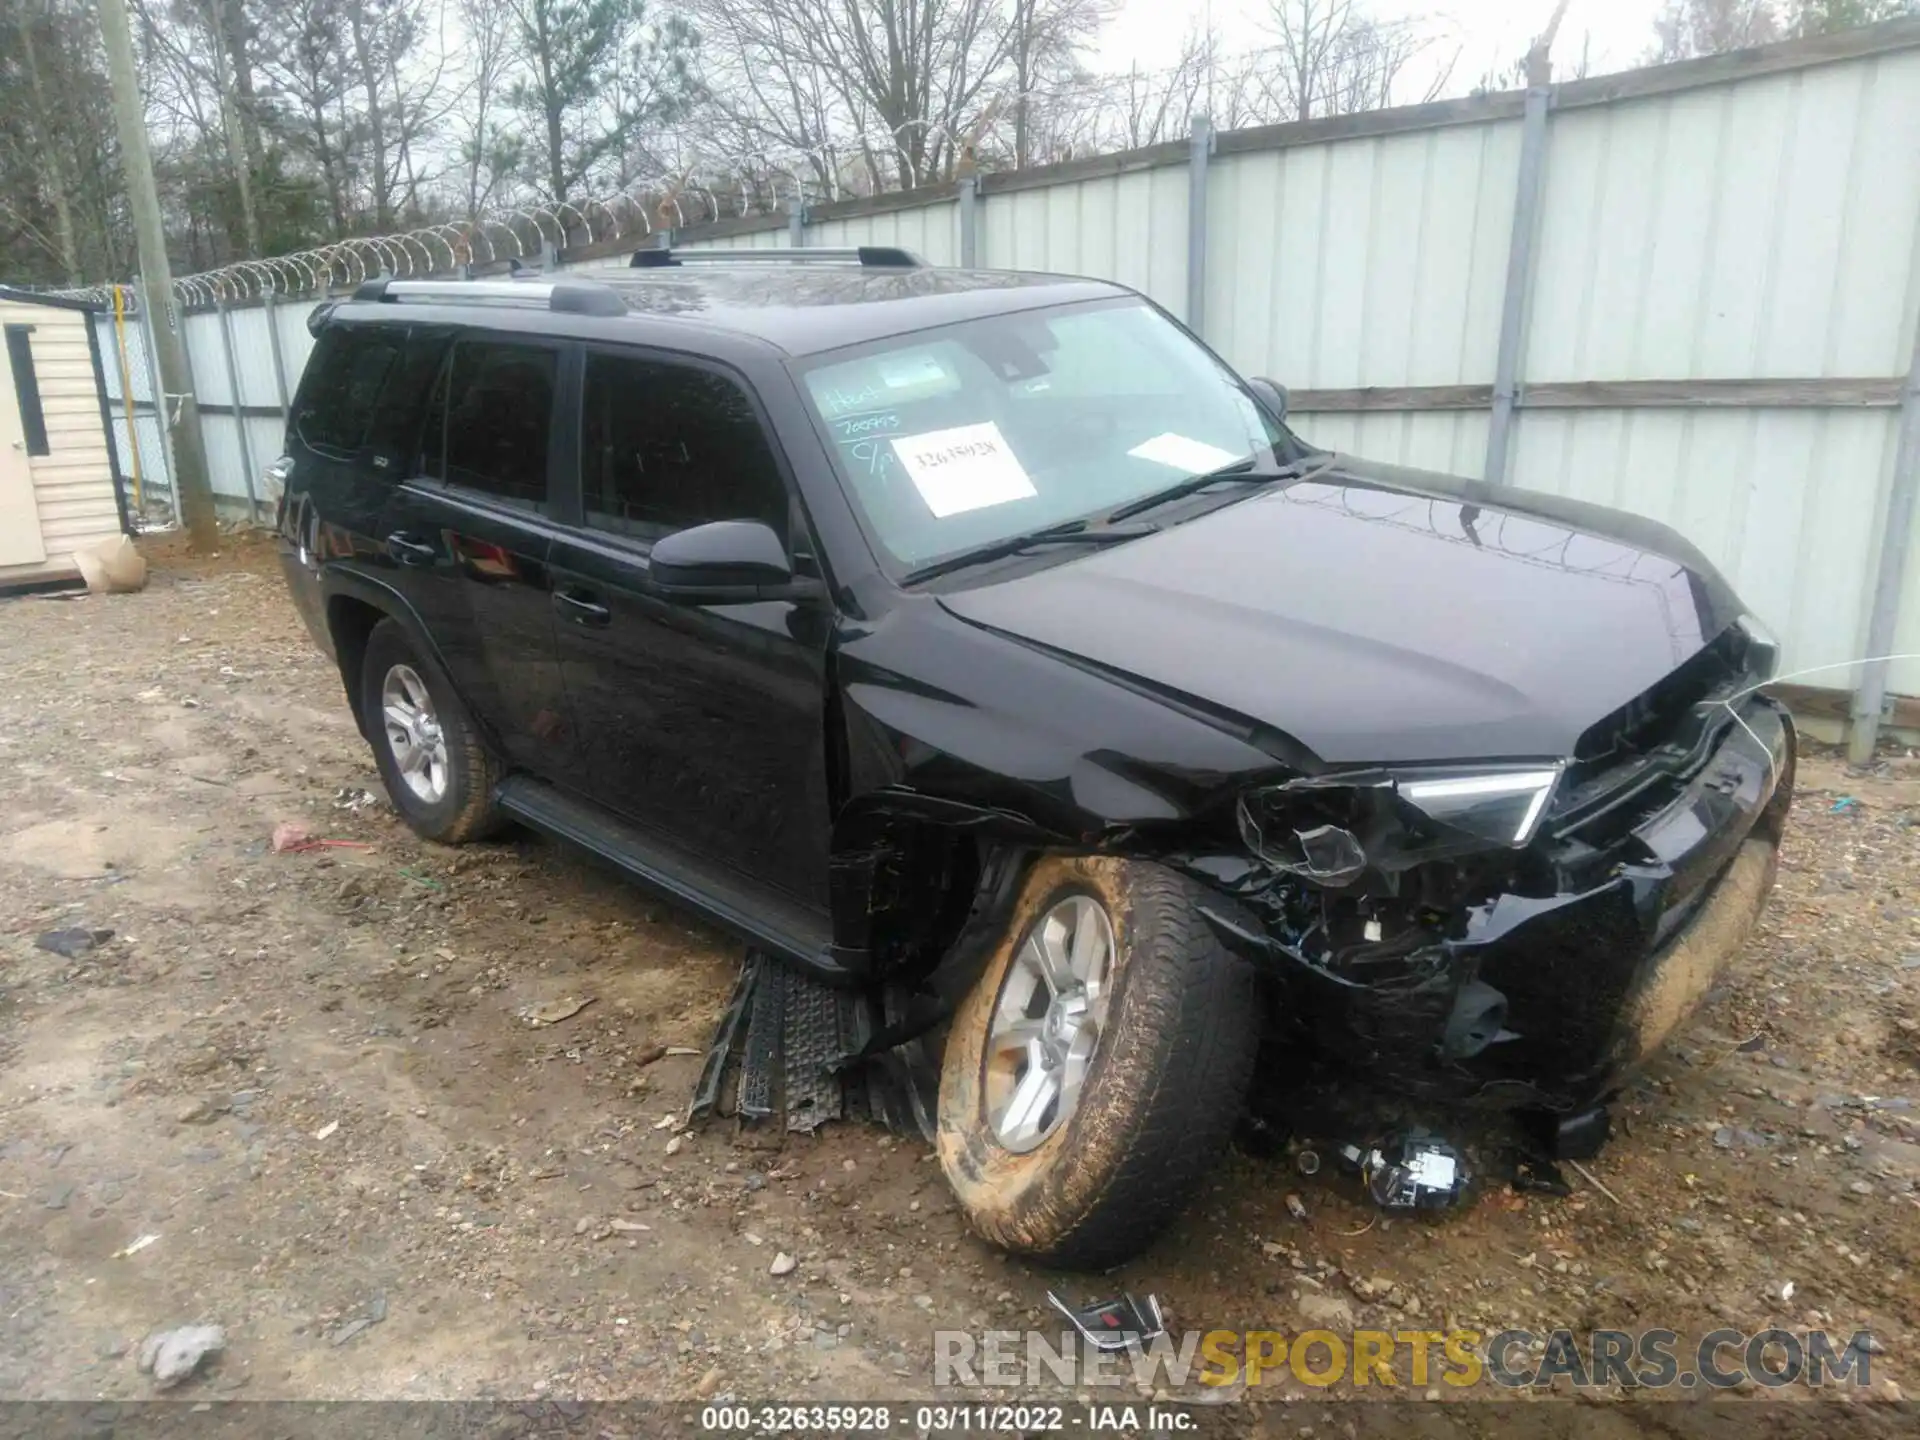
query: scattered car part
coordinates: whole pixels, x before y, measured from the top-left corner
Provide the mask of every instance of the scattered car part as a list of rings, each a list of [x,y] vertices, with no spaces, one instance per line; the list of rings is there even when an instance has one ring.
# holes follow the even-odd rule
[[[899,1133],[932,1141],[937,1074],[921,1043],[913,1038],[853,1063],[843,1061],[848,1052],[859,1050],[867,1035],[886,1025],[885,995],[838,990],[750,949],[709,1046],[686,1113],[689,1122],[722,1113],[749,1121],[776,1119],[784,1131],[810,1133],[828,1120],[863,1114]]]
[[[35,948],[75,960],[91,952],[111,939],[114,933],[111,929],[66,928],[42,933],[35,940]]]
[[[1467,1194],[1468,1176],[1464,1160],[1453,1144],[1415,1131],[1393,1136],[1367,1147],[1343,1145],[1339,1155],[1358,1172],[1372,1200],[1386,1211],[1442,1211],[1455,1207]]]
[[[1099,1351],[1111,1353],[1145,1346],[1165,1334],[1163,1314],[1156,1296],[1148,1294],[1143,1303],[1124,1291],[1118,1298],[1094,1302],[1079,1308],[1073,1307],[1050,1288],[1045,1297],[1086,1341]]]
[[[1567,1115],[1541,1111],[1523,1111],[1517,1118],[1525,1134],[1542,1155],[1555,1160],[1584,1160],[1596,1158],[1611,1134],[1611,1107],[1603,1101]]]

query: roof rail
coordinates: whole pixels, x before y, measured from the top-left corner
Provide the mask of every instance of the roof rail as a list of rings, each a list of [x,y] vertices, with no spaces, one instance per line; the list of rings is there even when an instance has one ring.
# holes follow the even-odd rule
[[[874,268],[923,268],[927,263],[913,252],[900,247],[884,246],[851,247],[676,249],[666,247],[644,248],[633,252],[628,268],[644,268],[719,263],[851,263]]]
[[[600,316],[625,316],[628,307],[615,290],[601,282],[583,278],[547,280],[476,281],[403,281],[382,277],[363,282],[353,293],[354,300],[392,303],[406,301],[433,303],[539,305],[555,312]]]

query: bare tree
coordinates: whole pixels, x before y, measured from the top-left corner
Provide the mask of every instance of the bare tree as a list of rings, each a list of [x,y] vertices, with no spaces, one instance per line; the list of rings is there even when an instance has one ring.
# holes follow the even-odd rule
[[[1409,21],[1382,21],[1368,14],[1355,0],[1269,0],[1268,21],[1278,46],[1271,77],[1272,92],[1286,118],[1298,120],[1384,108],[1403,99],[1397,92],[1411,62],[1431,48],[1432,37]],[[1430,99],[1443,88],[1451,72],[1451,63],[1438,68],[1419,99]]]
[[[1656,44],[1648,59],[1654,63],[1664,63],[1767,43],[1781,37],[1782,26],[1773,0],[1671,0],[1655,22]]]
[[[948,173],[960,144],[994,101],[996,83],[1004,76],[1012,39],[1004,0],[699,0],[697,12],[717,61],[710,69],[710,82],[739,134],[803,154],[823,188],[833,193],[846,182],[846,161],[857,158],[871,182],[883,174],[905,189],[931,175]]]
[[[1118,0],[1011,0],[1006,50],[1012,88],[1013,168],[1025,168],[1034,162],[1036,120],[1049,129],[1059,128],[1061,105],[1043,107],[1037,103],[1044,77],[1075,71],[1079,53],[1116,12]]]
[[[474,221],[524,161],[523,135],[502,124],[502,112],[510,75],[520,59],[514,46],[511,17],[493,0],[459,0],[468,68],[467,83],[459,105],[458,157],[464,182],[464,216]]]

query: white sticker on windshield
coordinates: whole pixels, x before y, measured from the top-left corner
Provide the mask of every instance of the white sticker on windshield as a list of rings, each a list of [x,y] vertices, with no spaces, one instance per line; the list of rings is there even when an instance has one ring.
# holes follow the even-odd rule
[[[937,358],[928,354],[900,356],[881,356],[878,362],[878,372],[884,384],[891,389],[907,389],[943,384],[947,378],[945,369]]]
[[[1167,431],[1144,442],[1130,450],[1128,454],[1180,470],[1197,474],[1210,472],[1243,458],[1210,444]]]
[[[891,439],[892,448],[934,516],[939,518],[1030,497],[1037,493],[1029,477],[994,423],[990,422]]]

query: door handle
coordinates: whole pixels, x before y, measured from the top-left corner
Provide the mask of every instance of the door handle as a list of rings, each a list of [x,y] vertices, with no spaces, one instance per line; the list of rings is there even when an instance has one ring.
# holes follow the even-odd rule
[[[610,608],[591,598],[587,592],[568,590],[559,590],[554,593],[554,602],[559,609],[576,623],[589,626],[603,626],[609,623],[611,616]]]
[[[395,532],[387,537],[386,546],[389,554],[401,564],[410,565],[431,564],[436,557],[435,547],[406,532]]]

